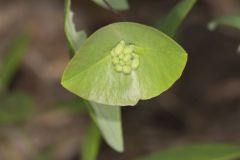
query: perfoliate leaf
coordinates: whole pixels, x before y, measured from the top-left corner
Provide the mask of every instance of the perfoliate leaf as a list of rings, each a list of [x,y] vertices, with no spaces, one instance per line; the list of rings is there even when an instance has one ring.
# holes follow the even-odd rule
[[[153,28],[141,24],[126,22],[122,22],[118,23],[115,23],[102,28],[89,37],[68,65],[62,78],[62,84],[65,88],[83,98],[87,100],[102,104],[121,106],[134,105],[141,99],[143,100],[152,98],[157,96],[169,88],[181,75],[187,60],[187,53],[176,42],[161,32]],[[135,62],[133,57],[138,57],[139,64],[136,69],[132,66]],[[134,50],[128,53],[125,53],[127,48],[133,45]],[[123,72],[118,72],[116,65],[122,66]],[[130,60],[126,61],[124,59],[126,54],[131,56]],[[113,58],[115,55],[120,61],[116,64]],[[126,71],[127,66],[131,67],[129,72],[129,67]]]
[[[106,8],[107,9],[112,9],[122,11],[120,10],[125,10],[129,9],[128,0],[91,0],[102,7]],[[108,6],[109,5],[111,6]]]
[[[212,21],[209,23],[208,24],[208,29],[211,30],[215,30],[217,26],[222,25],[224,25],[232,27],[239,29],[240,29],[240,16],[223,16],[218,18],[217,18]]]
[[[231,160],[235,159],[240,158],[240,146],[235,145],[217,144],[208,144],[206,145],[193,145],[171,149],[157,153],[154,153],[150,155],[143,158],[138,159],[140,160]]]
[[[185,18],[191,10],[194,5],[197,1],[198,0],[183,0],[173,8],[164,20],[161,26],[160,27],[161,31],[170,36],[171,37],[173,37],[175,34],[180,25]]]
[[[74,51],[75,53],[83,43],[86,40],[87,36],[85,32],[86,31],[83,31],[77,32],[73,20],[74,13],[72,12],[70,6],[71,8],[71,0],[66,0],[65,3],[65,20],[64,25],[65,31],[69,45],[71,52],[72,56],[74,55]]]
[[[106,142],[114,149],[119,152],[121,152],[124,150],[123,143],[122,129],[121,112],[121,107],[119,106],[112,106],[104,105],[93,102],[87,102],[91,105],[90,106],[87,104],[90,108],[89,109],[91,115],[94,120],[99,128]]]

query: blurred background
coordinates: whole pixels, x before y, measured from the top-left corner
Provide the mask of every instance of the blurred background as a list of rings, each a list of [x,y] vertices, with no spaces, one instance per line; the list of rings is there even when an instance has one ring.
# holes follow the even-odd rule
[[[210,32],[206,26],[209,21],[218,16],[240,14],[240,0],[199,0],[180,28],[177,41],[186,49],[189,54],[188,64],[181,79],[170,89],[160,96],[148,101],[143,101],[134,107],[124,107],[123,112],[123,123],[125,142],[125,152],[121,154],[114,151],[102,142],[98,160],[130,160],[143,155],[166,148],[192,143],[208,143],[219,142],[240,144],[240,54],[236,52],[240,41],[240,31],[236,29],[227,27],[219,27],[215,32]],[[0,70],[3,65],[5,57],[13,52],[19,41],[24,42],[20,48],[25,53],[17,58],[23,58],[8,83],[8,88],[2,89],[0,101],[0,160],[76,160],[80,157],[79,153],[85,132],[89,122],[89,117],[84,111],[82,102],[76,97],[61,87],[60,79],[64,69],[69,60],[68,48],[63,28],[64,14],[64,0],[7,0],[0,0]],[[164,15],[179,1],[175,0],[129,0],[130,10],[117,14],[102,8],[88,0],[73,0],[73,9],[76,14],[75,19],[78,29],[85,29],[89,35],[99,28],[110,23],[118,21],[135,21],[153,26],[157,26]]]

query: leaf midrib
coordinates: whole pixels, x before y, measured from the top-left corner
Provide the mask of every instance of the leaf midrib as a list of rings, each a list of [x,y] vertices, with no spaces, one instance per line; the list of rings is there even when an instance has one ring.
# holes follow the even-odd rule
[[[96,67],[97,65],[102,63],[102,62],[108,58],[109,58],[110,55],[107,55],[103,57],[103,58],[89,66],[90,67],[86,67],[84,70],[80,70],[80,72],[79,72],[73,76],[67,79],[64,79],[63,82],[65,82],[75,79],[78,75],[83,73],[91,69],[92,68]]]

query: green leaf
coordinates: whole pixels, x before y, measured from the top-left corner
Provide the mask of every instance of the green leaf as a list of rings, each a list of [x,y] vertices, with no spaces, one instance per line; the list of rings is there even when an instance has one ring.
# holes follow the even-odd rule
[[[112,109],[111,107],[104,105],[95,103],[89,104],[91,103],[85,100],[83,102],[87,104],[90,114],[92,118],[95,122],[99,128],[104,138],[108,144],[118,151],[122,151],[123,150],[122,135],[122,131],[120,115],[120,108],[116,108]],[[75,55],[75,54],[85,39],[85,38],[76,32],[73,21],[72,20],[72,16],[73,14],[70,9],[70,5],[71,1],[67,0],[65,5],[65,29],[66,35],[68,38],[69,46],[71,50],[71,56]],[[97,152],[93,152],[98,148],[94,148],[94,149],[90,151],[83,155],[83,156],[87,158],[88,156],[90,157],[95,155],[92,154]],[[84,143],[92,143],[91,139],[86,139],[91,141]],[[114,136],[115,139],[111,138]],[[76,44],[75,46],[71,44]]]
[[[20,122],[26,119],[32,115],[33,108],[33,104],[32,99],[28,96],[24,94],[20,93],[13,93],[8,95],[8,94],[1,97],[0,98],[0,124],[4,124]]]
[[[104,8],[108,9],[112,9],[122,11],[120,10],[125,10],[129,9],[129,5],[127,0],[91,0],[94,2]]]
[[[73,20],[74,13],[71,10],[71,0],[66,0],[65,3],[65,23],[64,21],[65,27],[65,31],[67,39],[69,44],[71,55],[72,57],[74,54],[79,48],[83,43],[86,40],[87,36],[85,32],[86,31],[83,31],[77,32]]]
[[[172,37],[176,34],[177,30],[182,22],[186,17],[191,10],[194,5],[197,1],[198,0],[183,0],[173,8],[167,16],[160,27],[160,30],[171,37]]]
[[[240,29],[240,16],[223,16],[218,18],[217,18],[212,21],[209,23],[208,24],[208,29],[212,31],[216,29],[216,27],[220,25],[224,25],[232,27],[239,29]]]
[[[111,106],[100,104],[93,102],[88,102],[89,110],[91,115],[93,119],[96,123],[100,130],[106,142],[114,149],[119,152],[121,152],[124,150],[123,143],[122,129],[121,118],[121,107],[119,106]]]
[[[208,144],[206,145],[193,145],[171,149],[150,155],[143,158],[138,159],[140,160],[231,160],[235,159],[240,158],[240,146],[238,145],[217,144]]]
[[[99,150],[101,140],[101,136],[99,131],[95,124],[93,123],[90,124],[85,137],[84,140],[84,142],[82,146],[82,160],[96,160]]]
[[[173,40],[161,32],[153,28],[141,24],[126,22],[121,22],[119,23],[115,23],[102,28],[89,37],[87,40],[70,62],[66,68],[62,78],[62,85],[70,91],[87,100],[102,104],[120,106],[135,105],[140,99],[144,100],[156,97],[169,88],[181,75],[186,64],[187,59],[187,55],[183,48],[180,46]],[[138,68],[127,75],[116,72],[111,57],[111,52],[122,40],[129,44],[133,44],[135,46],[134,51],[135,55],[139,56],[140,63]]]
[[[30,40],[29,36],[25,33],[20,33],[16,38],[9,49],[5,56],[3,60],[3,64],[0,67],[0,90],[6,89],[10,83],[20,64],[24,55],[25,55],[27,47],[28,47]]]

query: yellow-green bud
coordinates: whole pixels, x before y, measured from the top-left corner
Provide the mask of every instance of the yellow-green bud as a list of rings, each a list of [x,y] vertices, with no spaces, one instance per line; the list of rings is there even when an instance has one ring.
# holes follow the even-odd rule
[[[138,58],[139,60],[139,56],[135,53],[132,54],[132,55],[134,59]]]
[[[116,47],[114,51],[117,55],[121,54],[121,53],[125,47],[125,42],[124,41],[120,41],[120,42]]]
[[[134,45],[128,45],[130,46],[126,46],[123,51],[124,54],[129,54],[133,52],[134,50]]]
[[[119,57],[121,59],[123,59],[124,55],[125,54],[120,54]]]
[[[123,73],[128,74],[131,72],[131,67],[127,65],[124,65],[122,69]]]
[[[119,63],[119,65],[123,65],[121,66],[125,65],[125,62],[122,60],[120,60]]]
[[[112,59],[112,63],[115,65],[119,63],[119,58],[117,57],[113,57]]]
[[[125,41],[122,40],[112,49],[111,54],[112,58],[111,58],[113,66],[114,66],[114,70],[118,72],[126,74],[130,74],[131,72],[132,71],[137,69],[139,65],[139,57],[135,52],[135,47],[134,45],[126,44]]]
[[[139,60],[139,58],[136,58],[132,60],[131,67],[133,70],[137,69],[140,63]]]
[[[116,64],[115,69],[117,72],[122,72],[123,68],[121,65],[117,65]]]
[[[131,67],[132,61],[133,60],[130,60],[125,62],[126,65],[130,65]]]
[[[131,54],[125,54],[123,58],[123,61],[126,62],[130,61],[132,57]]]

